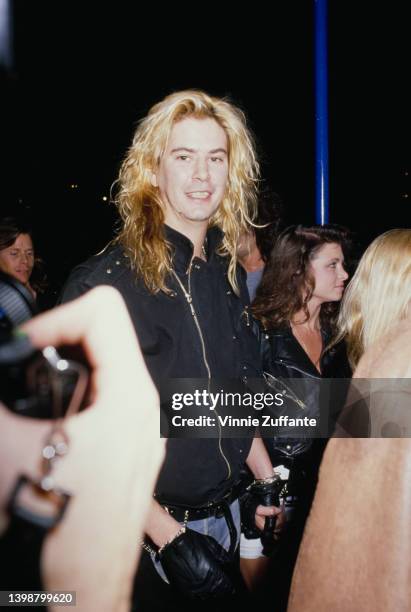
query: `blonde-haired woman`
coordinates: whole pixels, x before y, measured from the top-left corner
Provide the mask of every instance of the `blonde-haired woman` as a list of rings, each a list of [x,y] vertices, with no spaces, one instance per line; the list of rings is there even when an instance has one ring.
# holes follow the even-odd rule
[[[371,434],[382,439],[333,439],[328,445],[321,469],[319,483],[295,570],[288,612],[325,612],[334,609],[343,612],[358,610],[364,612],[403,611],[411,609],[411,541],[410,534],[411,414],[410,410],[411,348],[411,229],[396,229],[379,236],[366,250],[344,296],[340,318],[340,336],[346,339],[350,361],[356,367],[353,384],[361,390],[361,380],[368,379],[372,392],[367,399]]]
[[[354,370],[363,354],[363,353],[390,331],[394,325],[406,317],[411,299],[411,229],[393,229],[376,238],[364,253],[356,272],[347,288],[342,302],[338,321],[339,335],[338,339],[346,338],[350,363]]]

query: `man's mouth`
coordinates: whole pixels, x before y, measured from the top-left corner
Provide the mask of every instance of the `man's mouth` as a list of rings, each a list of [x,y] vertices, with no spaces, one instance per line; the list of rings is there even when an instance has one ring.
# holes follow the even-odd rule
[[[187,194],[186,194],[189,198],[196,199],[207,199],[211,194],[211,192],[207,191],[195,191],[191,192],[187,192]]]

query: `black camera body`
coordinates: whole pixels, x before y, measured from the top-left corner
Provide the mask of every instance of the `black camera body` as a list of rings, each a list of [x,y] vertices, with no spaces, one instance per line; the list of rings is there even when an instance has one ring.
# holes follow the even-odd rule
[[[56,371],[50,367],[50,359],[45,358],[44,352],[34,348],[28,337],[18,329],[20,325],[38,313],[35,301],[31,294],[20,282],[0,272],[0,400],[9,410],[18,415],[40,419],[51,419],[63,416],[65,409],[68,405],[78,376],[69,370],[58,373],[58,385],[56,383]],[[56,397],[56,390],[57,385],[59,398],[59,414],[55,415]],[[54,351],[54,358],[56,362],[60,357],[54,348],[50,347],[49,352]]]

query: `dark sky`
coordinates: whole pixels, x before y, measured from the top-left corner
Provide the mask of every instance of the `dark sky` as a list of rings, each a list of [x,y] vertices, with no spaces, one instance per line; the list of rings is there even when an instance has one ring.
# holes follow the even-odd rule
[[[224,4],[171,5],[168,10],[153,2],[143,9],[141,3],[114,3],[56,2],[29,2],[19,0],[13,3],[14,70],[3,77],[6,106],[2,122],[4,164],[3,194],[6,207],[22,199],[21,207],[28,207],[37,232],[37,246],[56,275],[64,275],[71,266],[103,246],[110,237],[115,213],[101,198],[108,195],[136,123],[154,103],[173,90],[196,87],[217,95],[229,95],[245,110],[258,140],[266,185],[278,193],[284,204],[284,222],[314,223],[314,163],[313,22],[312,3],[308,0],[233,5],[231,15],[223,15]],[[370,2],[344,2],[330,0],[329,31],[330,77],[330,221],[344,223],[357,232],[364,244],[383,230],[410,224],[409,173],[409,50],[405,2],[392,2],[379,8]]]

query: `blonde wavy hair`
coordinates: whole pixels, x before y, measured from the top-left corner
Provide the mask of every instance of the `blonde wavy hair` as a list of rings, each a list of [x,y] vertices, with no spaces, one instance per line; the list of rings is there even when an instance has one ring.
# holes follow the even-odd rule
[[[164,236],[164,208],[158,189],[151,184],[152,173],[156,171],[166,148],[173,124],[188,117],[214,119],[226,132],[228,144],[228,180],[226,190],[220,206],[209,222],[209,226],[217,226],[225,233],[218,254],[229,257],[228,278],[234,290],[238,291],[236,276],[236,246],[241,232],[250,228],[256,215],[259,173],[259,169],[253,137],[246,124],[246,118],[242,111],[225,99],[216,98],[198,90],[187,90],[171,94],[151,108],[147,116],[139,123],[131,145],[122,164],[116,186],[117,193],[114,200],[121,216],[122,227],[116,239],[123,247],[133,269],[142,277],[145,284],[151,292],[167,291],[166,278],[172,267],[172,248]]]
[[[351,367],[354,369],[365,350],[387,333],[397,322],[406,317],[411,299],[411,229],[393,229],[376,238],[367,249],[361,259],[359,265],[344,294],[337,324],[339,332],[333,344],[345,338]]]

